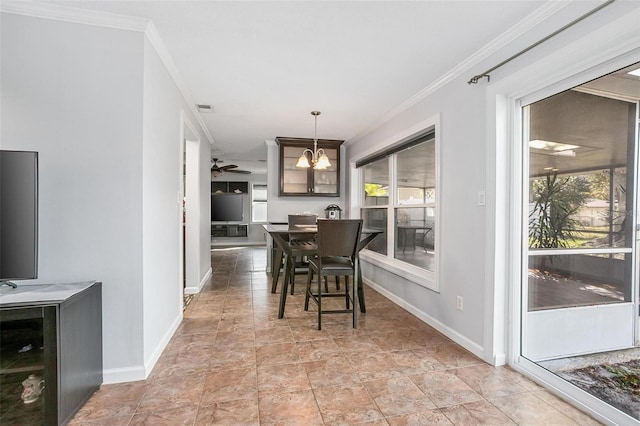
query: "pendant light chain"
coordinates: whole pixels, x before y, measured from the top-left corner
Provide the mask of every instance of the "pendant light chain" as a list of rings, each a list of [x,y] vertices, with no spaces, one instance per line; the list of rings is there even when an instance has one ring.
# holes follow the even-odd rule
[[[319,111],[312,111],[311,113],[314,117],[314,128],[313,151],[310,149],[305,149],[297,162],[296,167],[303,168],[308,168],[312,166],[315,169],[320,170],[324,170],[331,166],[330,160],[322,148],[318,149],[317,145],[318,141],[317,134],[317,117],[322,113]],[[307,153],[311,154],[311,165],[309,161],[306,155]]]

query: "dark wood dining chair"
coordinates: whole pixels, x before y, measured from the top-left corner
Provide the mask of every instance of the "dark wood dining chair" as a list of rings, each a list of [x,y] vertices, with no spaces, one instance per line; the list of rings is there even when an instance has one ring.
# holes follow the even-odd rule
[[[294,293],[294,287],[296,271],[302,269],[306,273],[308,268],[308,264],[306,260],[308,253],[315,251],[315,233],[303,233],[299,234],[289,234],[289,244],[292,250],[292,254],[293,258],[291,264],[290,275],[290,287],[292,296]],[[288,223],[289,227],[300,225],[316,225],[317,219],[317,215],[311,214],[288,214]]]
[[[343,220],[319,220],[316,233],[317,254],[309,259],[309,271],[308,275],[304,309],[308,312],[309,300],[313,300],[317,304],[318,316],[318,330],[321,330],[322,314],[341,313],[353,313],[353,328],[357,328],[358,295],[356,273],[357,262],[356,260],[358,244],[360,240],[363,221],[359,219],[345,219]],[[328,276],[345,276],[344,292],[323,292],[321,281]],[[345,309],[334,309],[328,310],[322,308],[322,297],[345,297]],[[314,276],[317,276],[317,285],[314,291],[312,281]],[[352,277],[352,291],[349,287],[349,277]]]

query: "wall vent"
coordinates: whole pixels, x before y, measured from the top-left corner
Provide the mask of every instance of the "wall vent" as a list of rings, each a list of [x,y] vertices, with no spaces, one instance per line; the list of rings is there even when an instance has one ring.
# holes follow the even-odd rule
[[[202,113],[212,113],[214,112],[214,108],[212,105],[200,104],[196,104],[198,111]]]

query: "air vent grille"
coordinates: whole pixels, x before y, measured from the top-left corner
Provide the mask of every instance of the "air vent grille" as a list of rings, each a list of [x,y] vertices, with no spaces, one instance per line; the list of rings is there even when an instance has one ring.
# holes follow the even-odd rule
[[[212,105],[202,104],[196,104],[198,110],[202,113],[212,113],[214,112],[214,108]]]

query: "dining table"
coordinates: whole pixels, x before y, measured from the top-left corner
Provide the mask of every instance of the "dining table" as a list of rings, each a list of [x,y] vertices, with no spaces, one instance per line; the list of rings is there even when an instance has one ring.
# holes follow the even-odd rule
[[[272,285],[271,292],[276,293],[280,269],[277,265],[281,265],[284,257],[284,274],[279,303],[278,318],[283,319],[288,287],[292,266],[295,261],[294,249],[297,255],[312,256],[317,253],[317,246],[315,242],[309,241],[289,241],[289,236],[297,234],[313,234],[317,233],[317,225],[264,224],[263,226],[266,232],[269,233],[275,244],[276,251],[272,267]],[[360,268],[359,253],[363,249],[378,235],[384,232],[383,230],[364,228],[361,231],[361,238],[357,247],[356,258],[356,275],[358,299],[361,313],[365,313],[366,309],[362,279]]]

